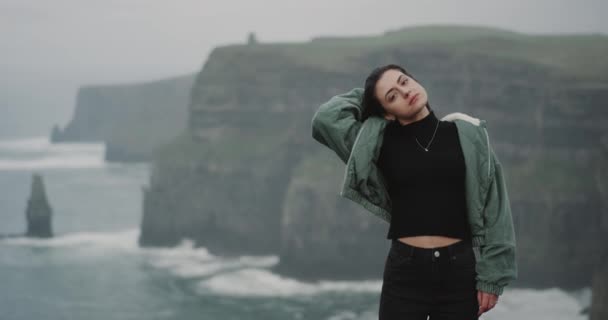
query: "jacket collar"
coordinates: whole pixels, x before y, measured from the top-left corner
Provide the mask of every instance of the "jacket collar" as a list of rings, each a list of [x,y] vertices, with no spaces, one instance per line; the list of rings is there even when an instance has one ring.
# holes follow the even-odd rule
[[[372,116],[363,122],[362,126],[353,144],[351,153],[347,162],[347,167],[354,155],[357,155],[358,161],[368,162],[376,159],[380,148],[380,141],[390,120],[386,120],[385,118]],[[485,129],[486,125],[486,121],[461,112],[455,112],[447,114],[440,119],[457,123],[458,133],[461,140],[465,140],[478,146],[487,143],[487,147],[480,150],[487,159],[490,155],[485,153],[489,151],[489,141],[485,135],[480,129]],[[376,147],[370,152],[369,147]]]
[[[441,118],[441,120],[448,121],[453,121],[457,119],[463,120],[468,122],[476,126],[480,126],[481,122],[481,120],[477,118],[461,112],[454,112],[448,114]]]

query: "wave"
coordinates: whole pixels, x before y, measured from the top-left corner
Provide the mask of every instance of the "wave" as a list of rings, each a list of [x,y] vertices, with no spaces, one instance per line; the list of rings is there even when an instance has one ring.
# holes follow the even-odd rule
[[[586,287],[575,291],[569,292],[557,288],[539,289],[506,288],[504,294],[499,297],[499,302],[494,308],[480,316],[478,320],[509,320],[513,319],[558,320],[589,320],[588,314],[581,314],[580,310],[589,305],[591,298],[591,287]],[[348,309],[336,310],[333,314],[326,318],[328,320],[369,320],[378,318],[379,296],[377,296],[378,303],[372,305],[372,307],[365,310],[359,311]]]
[[[213,276],[209,279],[203,280],[198,283],[197,290],[200,294],[207,294],[212,293],[216,295],[241,296],[279,296],[283,297],[290,296],[313,295],[328,292],[339,292],[352,293],[371,292],[375,293],[380,292],[382,280],[367,280],[337,281],[325,280],[314,282],[304,282],[299,280],[278,275],[268,270],[253,268],[247,268],[231,272],[228,272]]]
[[[331,291],[358,292],[378,292],[382,281],[322,281],[315,283],[309,283],[290,278],[282,277],[267,269],[279,263],[279,259],[277,255],[263,256],[244,255],[235,257],[228,257],[213,255],[205,247],[195,247],[194,241],[185,238],[177,247],[163,248],[138,247],[137,241],[140,230],[136,228],[121,231],[109,232],[81,232],[59,235],[49,239],[21,237],[0,239],[0,244],[56,248],[81,247],[87,249],[87,254],[95,254],[96,250],[101,254],[105,255],[113,251],[117,254],[124,253],[140,255],[146,257],[146,263],[156,268],[165,270],[177,277],[197,280],[196,290],[202,294],[219,294],[241,296],[282,296],[314,294]]]
[[[248,297],[286,297],[315,296],[320,294],[331,293],[345,295],[357,295],[363,293],[373,294],[379,298],[382,286],[382,280],[355,281],[335,281],[325,280],[311,283],[289,278],[282,277],[267,270],[249,268],[217,275],[205,280],[200,281],[197,285],[197,293],[204,295],[218,295]],[[568,291],[558,288],[538,289],[516,288],[506,288],[504,293],[500,298],[500,303],[485,315],[480,316],[480,320],[489,319],[540,319],[563,320],[587,320],[588,316],[579,312],[591,304],[591,287],[586,287],[576,291]],[[366,310],[360,314],[351,310],[342,310],[327,319],[369,319],[377,317],[377,304],[370,310]]]
[[[233,297],[293,297],[310,296],[328,293],[349,294],[369,293],[376,295],[380,293],[382,280],[362,280],[344,281],[324,280],[309,282],[281,276],[268,269],[279,262],[278,256],[250,256],[226,257],[213,255],[205,247],[195,247],[194,241],[185,238],[177,247],[165,248],[140,248],[137,244],[139,228],[114,232],[82,232],[59,235],[53,238],[43,239],[21,237],[0,239],[0,245],[12,245],[34,247],[67,248],[79,247],[85,248],[88,255],[97,253],[105,255],[109,253],[126,254],[143,257],[146,264],[158,269],[167,271],[175,277],[193,280],[195,292],[200,295],[221,295]],[[557,288],[539,289],[507,288],[499,299],[500,303],[487,314],[493,319],[507,319],[520,318],[527,319],[580,320],[587,319],[587,315],[579,314],[580,310],[590,305],[591,299],[591,291],[589,287],[570,292]],[[344,310],[333,315],[330,319],[367,319],[371,315],[375,315],[376,309],[360,314]]]
[[[13,237],[4,239],[0,239],[0,244],[13,245],[19,245],[35,247],[58,247],[81,246],[103,248],[112,248],[130,251],[134,251],[138,250],[137,243],[137,239],[139,235],[139,229],[135,228],[116,232],[80,232],[57,235],[51,238]]]
[[[0,170],[25,170],[38,169],[61,168],[98,168],[106,166],[104,158],[105,150],[105,143],[51,143],[47,136],[20,139],[4,140],[0,140]]]

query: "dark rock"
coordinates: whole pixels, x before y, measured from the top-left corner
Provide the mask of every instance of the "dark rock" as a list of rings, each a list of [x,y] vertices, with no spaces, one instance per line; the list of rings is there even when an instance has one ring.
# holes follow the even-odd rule
[[[28,199],[26,211],[27,227],[26,236],[31,237],[49,238],[53,236],[51,223],[52,215],[52,210],[47,199],[42,177],[40,174],[34,173],[32,182],[30,198]]]

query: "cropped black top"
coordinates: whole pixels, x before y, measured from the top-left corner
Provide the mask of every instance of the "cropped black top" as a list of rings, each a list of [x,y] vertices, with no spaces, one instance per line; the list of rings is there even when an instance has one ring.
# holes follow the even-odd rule
[[[428,115],[420,120],[404,125],[396,121],[391,121],[386,127],[377,164],[388,185],[388,192],[392,203],[391,220],[387,238],[392,239],[408,236],[423,235],[439,235],[469,240],[471,233],[467,218],[467,211],[465,195],[465,163],[455,122],[440,121],[432,110]],[[427,147],[435,131],[435,136],[426,152],[423,147]]]

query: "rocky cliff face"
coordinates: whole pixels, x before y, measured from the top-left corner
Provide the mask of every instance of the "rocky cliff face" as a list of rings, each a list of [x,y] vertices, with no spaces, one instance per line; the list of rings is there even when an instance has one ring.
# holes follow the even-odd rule
[[[70,141],[102,141],[106,143],[106,161],[148,161],[155,148],[167,142],[185,129],[187,124],[187,108],[194,75],[187,75],[152,82],[124,85],[88,86],[79,89],[76,100],[76,105],[73,117],[64,130],[55,125],[51,133],[51,141],[55,142]]]
[[[319,149],[305,157],[294,170],[283,203],[283,210],[281,220],[281,236],[280,263],[274,270],[280,273],[305,279],[334,279],[377,278],[381,276],[384,260],[390,244],[386,239],[387,224],[374,217],[354,203],[339,196],[340,187],[343,180],[344,164],[330,149]]]
[[[597,267],[592,279],[592,302],[591,302],[589,319],[592,320],[608,319],[608,256],[604,256],[603,260]]]
[[[193,88],[188,131],[163,148],[154,162],[150,184],[144,191],[144,216],[140,244],[145,245],[172,245],[184,237],[195,239],[213,251],[238,254],[251,253],[277,253],[280,247],[282,205],[293,168],[315,147],[308,141],[312,108],[308,101],[320,102],[323,96],[335,91],[334,83],[340,83],[344,74],[317,71],[295,65],[293,61],[280,52],[250,45],[244,52],[241,48],[223,48],[215,50],[199,75]],[[257,61],[249,65],[243,61]],[[170,227],[165,226],[170,220]]]
[[[504,166],[516,225],[520,279],[513,285],[578,287],[591,284],[591,269],[600,262],[597,253],[604,237],[599,222],[606,220],[606,205],[595,177],[608,161],[598,146],[606,146],[608,139],[608,109],[604,108],[608,99],[608,82],[592,73],[574,73],[570,67],[560,67],[560,62],[579,59],[569,46],[558,58],[550,55],[558,45],[508,39],[503,51],[493,50],[491,45],[502,44],[501,39],[484,37],[478,43],[468,38],[464,43],[445,41],[425,43],[415,42],[369,47],[369,38],[360,45],[349,41],[332,45],[323,41],[293,46],[269,45],[232,46],[215,49],[196,79],[189,108],[188,130],[160,149],[155,159],[149,186],[145,187],[141,245],[172,245],[184,237],[192,238],[212,251],[225,254],[280,253],[281,260],[277,272],[311,278],[379,277],[388,246],[385,236],[388,226],[338,194],[345,167],[334,154],[312,140],[309,123],[318,105],[333,95],[361,85],[371,67],[391,62],[403,64],[429,91],[431,105],[438,115],[461,110],[487,120],[491,141]],[[508,48],[518,48],[510,56]]]

